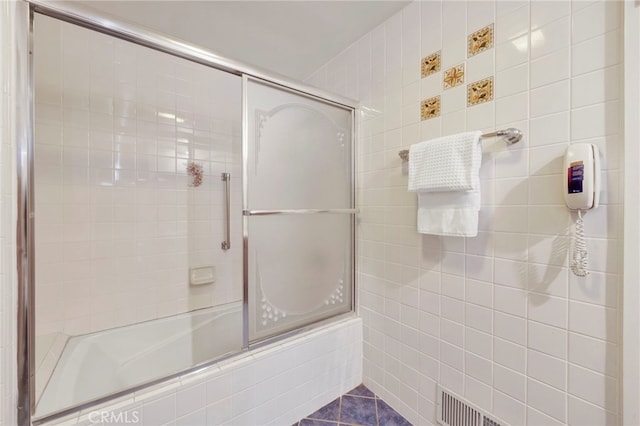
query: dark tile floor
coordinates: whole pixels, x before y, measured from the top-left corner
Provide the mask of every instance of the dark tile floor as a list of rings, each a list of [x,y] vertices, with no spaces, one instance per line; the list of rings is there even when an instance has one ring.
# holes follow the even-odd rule
[[[363,385],[360,385],[298,422],[295,426],[342,426],[353,425],[376,426],[412,426],[410,423],[367,388]]]

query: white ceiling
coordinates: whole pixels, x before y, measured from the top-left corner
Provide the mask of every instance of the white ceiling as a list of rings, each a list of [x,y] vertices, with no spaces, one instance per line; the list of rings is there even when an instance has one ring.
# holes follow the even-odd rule
[[[84,0],[84,5],[116,17],[190,42],[213,51],[225,57],[270,70],[300,80],[305,78],[362,36],[405,6],[409,1],[398,0],[388,1],[375,0],[343,1],[195,1],[118,1]]]

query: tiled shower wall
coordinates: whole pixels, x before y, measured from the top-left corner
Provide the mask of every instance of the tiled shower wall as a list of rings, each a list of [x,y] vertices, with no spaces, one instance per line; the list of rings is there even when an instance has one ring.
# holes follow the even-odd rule
[[[37,335],[81,334],[166,316],[241,299],[240,206],[240,154],[241,78],[46,17],[35,15],[35,140]],[[232,173],[232,250],[222,251],[224,221],[222,172]],[[217,278],[214,284],[189,286],[189,267],[215,266]],[[202,167],[202,182],[186,171],[192,162]]]
[[[309,83],[362,101],[359,135],[359,307],[365,326],[364,383],[415,424],[435,424],[436,381],[510,424],[616,424],[619,404],[618,321],[622,229],[621,166],[621,70],[622,56],[621,1],[563,1],[426,1],[413,3],[369,33],[309,77]],[[491,130],[518,127],[526,136],[514,147],[499,140],[485,139],[481,172],[482,192],[479,233],[476,238],[439,237],[416,234],[416,195],[407,192],[407,173],[397,153],[420,141],[467,130]],[[603,156],[603,190],[600,208],[585,215],[591,275],[578,279],[567,269],[575,217],[565,207],[562,192],[562,156],[568,144],[582,142],[597,143]],[[469,35],[493,25],[493,35],[474,48]],[[473,83],[490,79],[480,95]],[[439,53],[439,64],[428,61],[422,59]]]

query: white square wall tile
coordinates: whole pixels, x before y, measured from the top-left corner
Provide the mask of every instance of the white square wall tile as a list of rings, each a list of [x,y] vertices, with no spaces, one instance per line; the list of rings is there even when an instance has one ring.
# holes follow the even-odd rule
[[[570,365],[569,370],[569,393],[609,411],[615,411],[617,407],[617,381],[611,377],[605,376],[577,366]]]
[[[568,47],[570,44],[571,26],[569,17],[565,17],[546,25],[531,32],[531,59],[538,58],[558,50]]]
[[[568,423],[571,424],[618,424],[617,417],[614,412],[609,412],[602,408],[575,397],[569,395],[568,400]]]
[[[557,358],[560,359],[567,359],[567,330],[531,321],[528,321],[528,328],[527,341],[528,347]]]
[[[456,37],[444,42],[442,48],[442,70],[446,70],[465,61],[467,50],[467,37],[463,32],[460,35]],[[465,4],[461,2],[447,2],[446,4]]]
[[[472,304],[466,303],[465,306],[465,325],[487,333],[491,333],[493,329],[492,311],[490,309],[478,306]]]
[[[493,351],[494,355],[493,358],[496,363],[515,371],[524,374],[526,370],[526,348],[523,346],[494,336],[493,341]]]
[[[575,332],[596,338],[606,340],[612,343],[616,343],[618,339],[617,310],[584,303],[571,301],[569,308],[569,330]]]
[[[529,406],[527,408],[527,424],[532,425],[557,426],[561,426],[567,424],[557,420]]]
[[[585,139],[619,133],[621,130],[620,124],[619,101],[609,101],[611,102],[601,103],[572,111],[571,120],[571,136],[573,140]]]
[[[620,63],[622,59],[621,39],[622,35],[620,30],[615,30],[577,44],[573,46],[571,54],[572,62],[572,75],[576,76]]]
[[[563,392],[532,379],[527,379],[527,401],[530,406],[552,417],[561,422],[566,422],[566,394]]]
[[[460,348],[456,346],[443,342],[441,342],[440,347],[440,360],[454,369],[458,371],[462,371],[464,363],[464,351]]]
[[[495,22],[496,4],[492,1],[481,0],[477,1],[467,2],[467,33],[470,34],[490,24]]]
[[[468,351],[486,359],[492,359],[493,347],[493,340],[492,335],[466,327],[465,330],[465,338],[464,342],[465,348]]]
[[[614,377],[618,374],[618,345],[613,344],[605,341],[573,333],[569,333],[569,354],[568,358],[571,363],[584,367],[599,373]]]
[[[466,128],[466,114],[465,109],[442,116],[442,134],[447,135],[464,132]]]
[[[570,93],[570,87],[568,79],[560,82],[539,88],[531,91],[530,99],[531,117],[536,117],[565,111],[569,109]]]
[[[567,362],[563,360],[535,351],[529,349],[527,356],[527,372],[528,376],[549,385],[561,390],[566,391],[567,387],[566,381],[567,371]]]
[[[494,283],[521,289],[526,289],[527,285],[527,264],[523,262],[506,259],[496,259],[494,262],[495,274]]]
[[[469,352],[465,352],[465,361],[464,363],[465,373],[490,386],[493,382],[492,366],[493,366],[491,361],[485,358],[477,356]]]
[[[464,341],[464,325],[451,321],[444,319],[440,319],[440,337],[443,341],[462,348]]]
[[[164,424],[175,419],[176,417],[176,398],[174,393],[172,395],[152,401],[143,405],[142,410],[143,417],[145,424],[153,425],[154,424]]]
[[[465,375],[465,392],[464,397],[473,404],[489,412],[492,410],[492,387],[475,379],[468,375]],[[426,424],[425,422],[420,424]]]
[[[588,281],[580,277],[571,274],[569,281],[569,295],[572,300],[580,301],[613,308],[616,308],[618,304],[618,285],[619,277],[615,274],[606,274],[598,272],[592,272],[586,277]]]
[[[581,75],[571,80],[571,107],[577,108],[620,98],[620,91],[622,74],[622,70],[620,66],[615,66],[598,70],[591,73]]]
[[[529,84],[529,64],[524,64],[509,68],[508,68],[496,74],[495,89],[496,98],[504,97],[516,94],[528,90]]]
[[[507,150],[499,151],[494,154],[496,171],[495,178],[523,177],[528,176],[529,170],[529,151],[526,147],[527,142],[524,140],[520,142],[522,144],[520,149],[513,147]],[[525,231],[523,227],[524,216],[520,216],[518,222],[512,218],[494,218],[494,230],[510,232]],[[528,130],[522,129],[521,121],[517,123],[505,123],[503,127],[512,127],[521,128],[526,135]],[[503,207],[506,209],[500,214],[510,214],[506,211],[510,209],[512,214],[515,209],[519,209],[522,207]],[[496,210],[501,209],[502,205],[496,208]]]
[[[465,41],[465,48],[466,46],[466,41],[467,31],[465,18],[467,14],[466,10],[467,6],[466,2],[442,2],[442,20],[443,48],[447,48],[451,42],[462,37]]]
[[[530,293],[528,300],[528,319],[536,321],[545,324],[561,328],[566,328],[567,324],[567,310],[568,308],[566,299],[532,293]]]
[[[562,180],[563,175],[559,174],[552,174],[554,175],[538,176],[531,176],[529,179],[529,189],[528,187],[529,202],[534,205],[560,205],[564,203],[564,199],[562,187],[559,184]]]
[[[524,6],[513,10],[507,14],[500,14],[497,19],[495,31],[496,44],[504,43],[522,36],[528,33],[529,29],[529,7]]]
[[[493,50],[487,50],[467,59],[465,73],[465,80],[466,84],[472,83],[476,81],[484,79],[495,74],[494,59]],[[496,77],[494,84],[494,88],[499,84],[499,80]]]
[[[475,130],[488,131],[492,130],[495,126],[495,102],[488,102],[476,105],[472,108],[466,108],[466,130],[469,131]]]
[[[494,405],[493,410],[493,414],[512,425],[521,425],[525,424],[525,405],[521,402],[499,391],[494,390],[493,395]]]
[[[553,205],[535,206],[533,205],[529,207],[528,224],[528,231],[532,234],[544,234],[552,236],[562,235],[566,235],[570,234],[571,216],[571,212],[562,203],[559,205]],[[556,256],[561,257],[562,253]]]
[[[570,74],[570,65],[571,57],[569,48],[564,48],[542,57],[535,59],[530,62],[530,80],[531,88],[539,87],[569,78]]]
[[[496,71],[500,71],[525,63],[529,60],[529,35],[525,34],[513,40],[499,44],[495,47],[496,63]]]
[[[490,283],[476,280],[466,279],[465,284],[466,289],[465,300],[471,303],[489,308],[493,307],[492,287]]]
[[[565,142],[569,141],[569,125],[570,121],[568,111],[556,114],[546,116],[531,120],[529,140],[532,147],[543,146]]]
[[[525,375],[495,364],[493,374],[493,384],[494,388],[520,401],[524,402],[526,393],[526,379]]]
[[[452,321],[455,321],[459,323],[463,323],[464,319],[464,315],[465,303],[459,300],[444,296],[441,296],[441,313],[442,317],[446,318]]]
[[[440,383],[445,387],[460,395],[463,394],[464,382],[464,377],[463,373],[459,370],[452,368],[445,364],[441,364],[440,371]]]
[[[421,22],[421,58],[436,52],[442,48],[442,20],[440,18],[442,14],[442,2],[421,2],[420,8]]]
[[[494,313],[495,320],[494,331],[494,335],[503,339],[522,345],[526,345],[526,320],[521,318],[498,312]]]
[[[506,205],[497,207],[494,209],[491,226],[493,231],[513,233],[527,233],[527,223],[528,209],[523,206],[510,206]],[[528,163],[528,156],[522,152],[518,152],[511,158],[505,156],[504,160],[497,166],[496,173],[503,177],[515,177],[520,175],[526,173],[526,166],[522,166]],[[515,286],[517,283],[506,283],[504,284]]]
[[[496,99],[496,125],[499,126],[508,123],[528,119],[529,101],[529,94],[525,92],[504,98]]]
[[[527,293],[526,291],[508,287],[496,285],[494,288],[494,297],[495,309],[498,311],[520,317],[525,317],[527,308]]]
[[[457,87],[450,89],[444,91],[441,96],[441,114],[446,114],[457,111],[466,109],[467,97],[466,87],[463,85]]]
[[[622,3],[615,1],[595,1],[588,6],[578,11],[573,14],[572,31],[572,41],[576,43],[613,30],[622,26]]]
[[[541,1],[535,1],[531,3],[531,28],[534,29],[541,27],[553,21],[568,15],[571,13],[571,1],[547,1],[543,0]]]

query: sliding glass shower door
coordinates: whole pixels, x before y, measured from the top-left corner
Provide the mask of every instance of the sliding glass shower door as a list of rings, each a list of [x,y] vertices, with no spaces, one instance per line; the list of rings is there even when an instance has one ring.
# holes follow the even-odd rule
[[[354,214],[352,160],[352,110],[252,78],[245,78],[245,171],[244,212],[245,264],[249,317],[249,341],[254,342],[326,318],[350,311],[352,306]]]

